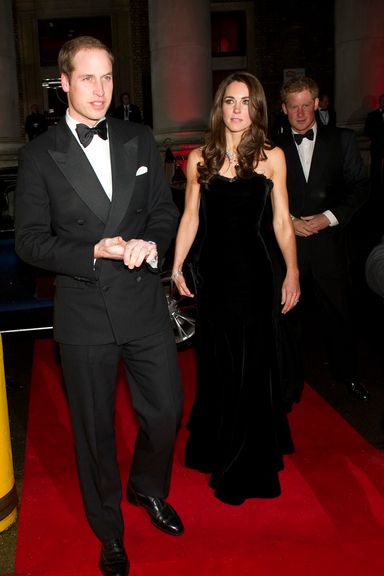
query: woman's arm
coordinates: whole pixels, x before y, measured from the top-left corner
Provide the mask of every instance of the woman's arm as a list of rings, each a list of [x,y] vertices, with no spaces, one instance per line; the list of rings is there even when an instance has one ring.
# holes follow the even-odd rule
[[[194,297],[187,286],[182,271],[183,265],[198,231],[199,221],[200,193],[200,185],[198,181],[198,177],[197,164],[202,160],[201,155],[201,148],[191,150],[187,164],[187,182],[185,198],[185,206],[176,237],[175,253],[172,271],[172,278],[180,294],[184,296]]]
[[[268,160],[271,168],[274,185],[272,192],[273,226],[276,238],[284,259],[286,266],[286,275],[282,286],[281,303],[283,307],[281,313],[286,313],[296,305],[300,296],[299,273],[297,264],[296,241],[294,229],[289,211],[288,196],[286,185],[286,165],[283,151],[279,148],[275,148],[268,153]]]

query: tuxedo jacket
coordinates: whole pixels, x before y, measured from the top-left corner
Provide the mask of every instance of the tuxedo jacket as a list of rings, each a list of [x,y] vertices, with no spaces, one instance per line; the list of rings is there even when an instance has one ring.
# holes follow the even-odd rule
[[[309,237],[296,236],[298,262],[302,280],[310,269],[318,282],[324,282],[327,277],[327,289],[338,291],[338,286],[348,278],[348,263],[346,225],[350,222],[353,216],[369,197],[369,182],[354,134],[351,130],[318,125],[317,133],[308,180],[306,181],[295,142],[291,130],[284,132],[278,142],[285,152],[287,168],[287,184],[290,214],[298,218],[318,214],[330,209],[339,222],[338,226],[328,227]]]
[[[318,124],[317,133],[308,180],[306,181],[295,142],[290,130],[283,133],[276,143],[284,150],[287,166],[287,184],[289,199],[290,213],[295,217],[309,216],[329,210],[334,214],[338,221],[340,226],[346,225],[368,197],[369,187],[366,171],[360,154],[355,136],[352,130],[332,127],[324,127]]]
[[[129,113],[128,120],[132,122],[142,123],[142,118],[141,113],[139,107],[133,104],[129,104]],[[116,118],[123,119],[124,121],[124,106],[122,105],[118,105],[114,111],[113,110],[112,116]]]
[[[335,127],[336,125],[336,111],[331,107],[329,108],[328,109],[328,115],[329,117],[327,126],[331,127],[331,126]],[[322,124],[321,117],[319,109],[317,109],[315,113],[317,124]]]
[[[178,214],[165,179],[163,165],[150,129],[140,125],[109,118],[108,123],[113,190],[111,202],[107,196],[81,147],[64,121],[24,147],[20,161],[16,194],[15,227],[16,251],[23,260],[37,267],[56,273],[55,291],[54,333],[57,341],[72,344],[100,344],[114,342],[119,344],[163,330],[169,325],[169,313],[159,275],[146,264],[131,271],[120,261],[105,259],[94,260],[94,245],[103,238],[121,236],[126,240],[134,238],[153,241],[157,244],[160,262],[176,230]]]
[[[368,113],[365,123],[364,130],[365,135],[370,138],[371,142],[371,151],[375,153],[376,152],[384,153],[384,118],[382,113],[380,109],[376,109]]]

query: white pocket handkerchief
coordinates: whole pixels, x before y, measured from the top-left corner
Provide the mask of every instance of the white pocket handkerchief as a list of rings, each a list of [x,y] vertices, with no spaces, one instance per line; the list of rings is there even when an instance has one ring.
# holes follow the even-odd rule
[[[136,174],[136,176],[139,176],[148,172],[148,168],[145,166],[140,166],[137,171]]]

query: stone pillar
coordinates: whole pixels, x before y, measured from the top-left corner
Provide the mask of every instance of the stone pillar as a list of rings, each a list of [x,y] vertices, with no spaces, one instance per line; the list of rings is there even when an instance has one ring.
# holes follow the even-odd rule
[[[384,0],[335,0],[335,102],[337,113],[338,125],[354,128],[361,135],[367,113],[378,105],[378,96],[384,92]]]
[[[12,4],[11,0],[0,0],[0,76],[1,80],[0,85],[0,167],[17,164],[17,151],[22,144],[20,123],[16,57],[14,39],[14,31],[12,9]]]
[[[206,128],[212,99],[210,24],[210,4],[208,0],[149,0],[149,20],[151,64],[153,118],[154,135],[160,144],[169,141],[173,143],[201,143]]]

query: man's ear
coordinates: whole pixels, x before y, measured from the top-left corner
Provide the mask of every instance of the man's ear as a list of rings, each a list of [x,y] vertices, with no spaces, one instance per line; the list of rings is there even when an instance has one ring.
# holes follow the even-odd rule
[[[287,109],[285,103],[282,103],[282,109],[285,115],[286,114],[287,116]]]
[[[319,98],[317,98],[319,97],[315,98],[314,103],[315,104],[314,109],[317,110],[319,106]]]
[[[61,86],[63,91],[67,93],[69,92],[70,83],[67,74],[63,73],[62,73],[60,77],[61,79]]]

